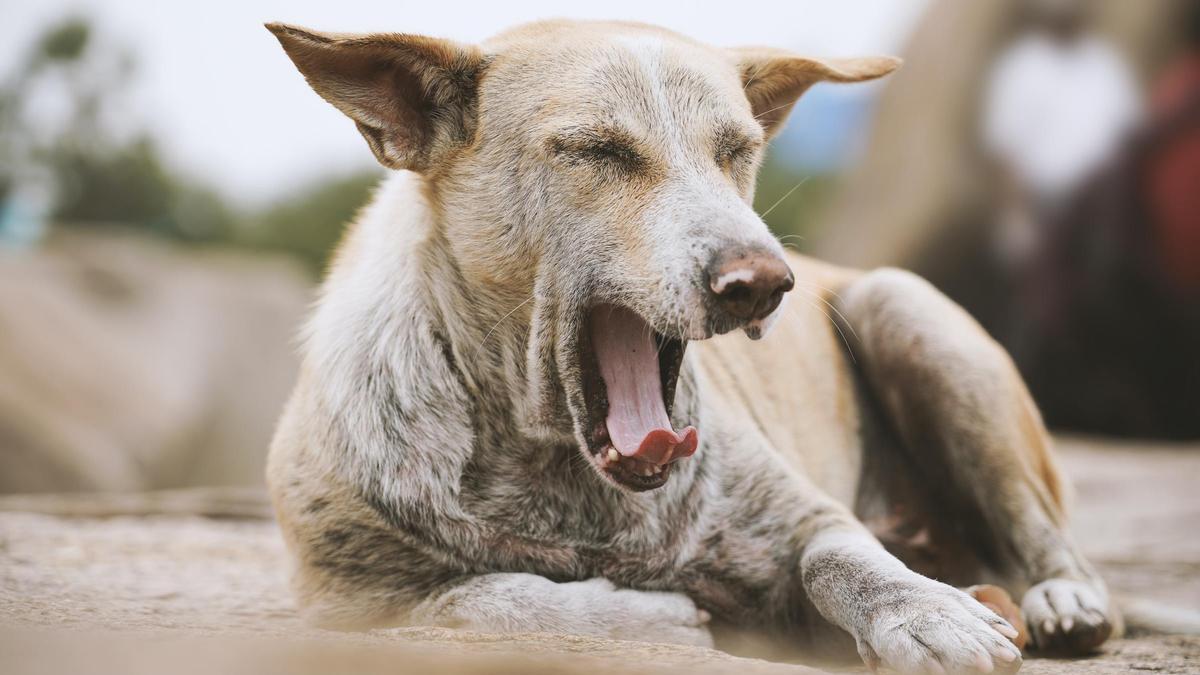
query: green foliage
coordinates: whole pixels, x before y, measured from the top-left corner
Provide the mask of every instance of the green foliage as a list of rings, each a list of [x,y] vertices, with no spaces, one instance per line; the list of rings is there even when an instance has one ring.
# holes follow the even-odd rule
[[[82,56],[88,44],[91,33],[90,25],[85,19],[78,17],[71,17],[52,27],[44,33],[35,50],[34,58],[38,61],[76,61]]]
[[[142,138],[104,152],[88,147],[59,146],[49,153],[49,162],[57,178],[58,195],[53,216],[55,221],[79,224],[113,222],[130,224],[170,236],[189,240],[208,241],[227,239],[234,233],[236,216],[215,192],[181,179],[164,166],[156,146],[150,139]]]
[[[287,252],[300,258],[315,272],[323,268],[331,251],[339,239],[345,225],[366,202],[370,192],[380,179],[381,171],[368,170],[318,181],[302,188],[258,214],[249,218],[243,229],[242,241],[253,247]]]
[[[48,175],[54,196],[49,215],[53,222],[77,224],[118,223],[181,239],[201,241],[224,241],[234,235],[236,215],[215,192],[178,174],[166,165],[156,144],[145,133],[119,140],[105,124],[104,112],[111,108],[122,109],[133,61],[119,48],[98,52],[92,45],[90,24],[84,18],[72,17],[50,27],[33,47],[11,80],[0,92],[3,127],[0,131],[0,153],[5,159],[0,184],[11,184],[32,175]],[[68,115],[60,127],[48,129],[21,105],[45,80],[68,84]]]
[[[370,189],[379,179],[379,171],[365,171],[315,181],[265,209],[249,211],[233,208],[219,193],[168,166],[157,144],[145,133],[120,138],[105,124],[105,110],[126,110],[124,97],[135,63],[123,50],[93,46],[91,26],[86,19],[71,17],[48,28],[0,91],[0,207],[10,186],[31,176],[48,176],[54,197],[47,217],[57,225],[81,227],[112,222],[184,241],[216,243],[283,252],[299,257],[314,271],[320,270],[346,223],[366,200]],[[68,84],[68,115],[61,127],[46,129],[22,105],[32,92],[49,80]]]
[[[832,195],[835,179],[830,175],[797,173],[775,158],[770,150],[759,175],[754,206],[774,233],[784,241],[785,245],[802,251],[806,249],[805,238],[809,236]]]

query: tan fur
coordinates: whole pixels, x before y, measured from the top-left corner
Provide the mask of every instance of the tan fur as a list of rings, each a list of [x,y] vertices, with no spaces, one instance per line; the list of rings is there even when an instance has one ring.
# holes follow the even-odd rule
[[[884,75],[899,65],[895,59],[819,60],[763,48],[719,49],[640,23],[556,21],[518,27],[476,47],[405,35],[337,36],[275,24],[269,26],[318,93],[352,117],[381,163],[400,170],[383,185],[339,249],[306,334],[304,368],[272,446],[268,477],[282,527],[297,564],[295,586],[313,620],[338,627],[421,622],[498,631],[561,631],[710,644],[709,617],[720,627],[761,631],[786,641],[855,647],[864,660],[901,669],[1013,670],[1020,664],[1006,621],[963,592],[910,570],[951,559],[963,585],[991,581],[1019,595],[1040,646],[1089,649],[1107,637],[1115,620],[1105,589],[1066,535],[1060,484],[1040,419],[1008,356],[966,314],[922,280],[898,270],[853,271],[787,255],[796,283],[788,301],[762,316],[737,318],[725,310],[704,275],[726,252],[747,250],[782,267],[783,249],[750,206],[763,147],[802,92],[817,81],[860,81]],[[660,483],[623,483],[608,469],[596,426],[606,402],[589,385],[589,310],[619,304],[640,316],[679,365],[678,385],[665,401],[676,428],[697,425],[703,438],[695,455],[667,466]],[[884,536],[899,560],[862,523],[899,523],[900,536]]]

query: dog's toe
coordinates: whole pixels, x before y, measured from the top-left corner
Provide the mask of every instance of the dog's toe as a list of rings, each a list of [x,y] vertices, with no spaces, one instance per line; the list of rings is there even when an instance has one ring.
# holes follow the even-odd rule
[[[708,625],[711,619],[710,612],[697,607],[689,597],[678,593],[617,589],[609,597],[611,607],[605,610],[603,622],[607,624],[613,637],[624,640],[662,642],[707,647],[713,647],[713,640]]]
[[[937,584],[916,593],[908,602],[894,605],[876,616],[874,626],[878,631],[859,640],[859,652],[868,666],[885,665],[902,673],[1012,673],[1021,667],[1021,652],[1009,641],[1018,634],[1005,620],[961,591]]]
[[[916,620],[896,628],[882,638],[878,647],[885,651],[884,661],[902,673],[976,673],[1013,672],[1020,667],[1020,654],[1013,645],[1007,644],[989,627],[967,616],[953,615]]]

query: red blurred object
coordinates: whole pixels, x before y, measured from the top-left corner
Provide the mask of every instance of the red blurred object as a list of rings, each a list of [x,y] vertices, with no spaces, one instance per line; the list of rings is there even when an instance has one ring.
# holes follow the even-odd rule
[[[1153,236],[1164,279],[1172,290],[1185,296],[1200,297],[1200,53],[1193,52],[1168,69],[1155,86],[1151,100],[1151,111],[1156,121],[1174,127],[1170,142],[1162,144],[1146,159],[1146,196],[1154,231]]]

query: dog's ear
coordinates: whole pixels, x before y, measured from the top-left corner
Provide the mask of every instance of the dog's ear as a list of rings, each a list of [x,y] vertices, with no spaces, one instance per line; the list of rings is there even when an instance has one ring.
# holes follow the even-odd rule
[[[486,60],[479,48],[423,36],[399,34],[348,35],[319,33],[277,22],[265,25],[277,37],[289,57],[317,93],[352,119],[381,164],[392,169],[428,170],[449,147],[468,142],[475,130],[476,87]]]
[[[839,59],[818,59],[801,57],[782,50],[767,48],[752,47],[731,49],[742,77],[743,87],[754,114],[769,136],[778,131],[797,100],[811,86],[821,81],[840,82],[857,82],[875,79],[891,73],[900,66],[902,60],[892,57],[874,57]]]

